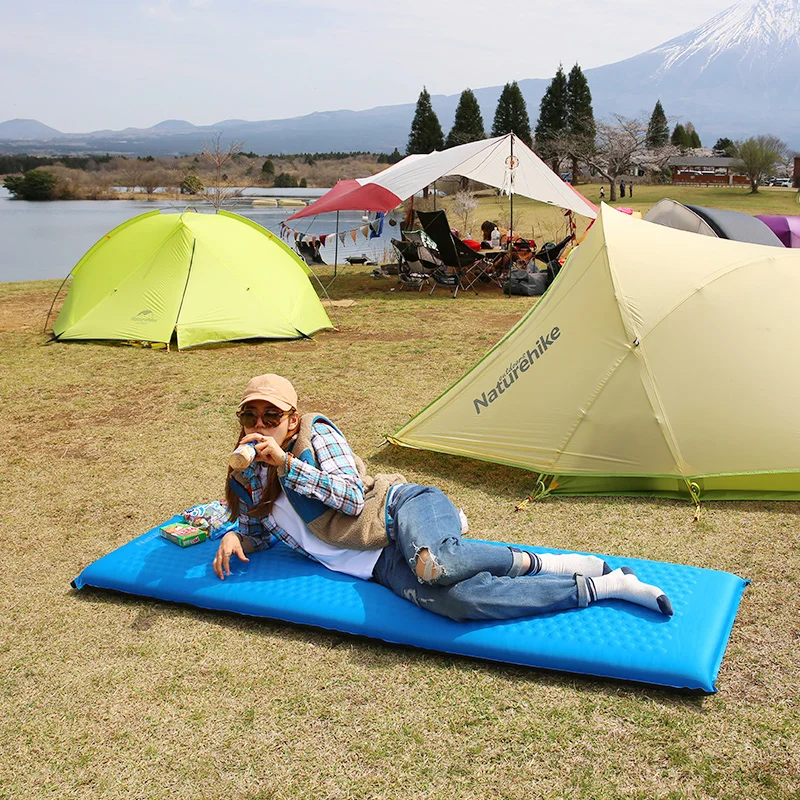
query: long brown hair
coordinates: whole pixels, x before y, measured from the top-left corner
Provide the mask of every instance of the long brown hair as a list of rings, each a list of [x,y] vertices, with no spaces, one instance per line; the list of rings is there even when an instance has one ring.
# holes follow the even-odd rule
[[[260,519],[265,517],[271,513],[273,505],[281,490],[276,466],[269,466],[268,469],[266,482],[262,496],[259,502],[249,510],[249,516]],[[228,466],[225,488],[225,495],[226,503],[230,511],[229,520],[233,522],[238,520],[240,509],[240,498],[232,488],[231,483],[232,468]],[[287,435],[281,445],[284,450],[300,430],[299,415],[297,425],[289,428]],[[244,428],[241,428],[235,444],[237,447],[242,437],[246,435]],[[292,413],[297,414],[296,410]]]

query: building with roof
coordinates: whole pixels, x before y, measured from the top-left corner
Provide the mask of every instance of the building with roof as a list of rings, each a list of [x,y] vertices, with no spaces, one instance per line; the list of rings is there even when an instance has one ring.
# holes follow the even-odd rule
[[[667,162],[672,171],[672,184],[723,185],[749,187],[749,179],[735,171],[732,167],[736,159],[727,157],[705,156],[685,156],[675,156]]]

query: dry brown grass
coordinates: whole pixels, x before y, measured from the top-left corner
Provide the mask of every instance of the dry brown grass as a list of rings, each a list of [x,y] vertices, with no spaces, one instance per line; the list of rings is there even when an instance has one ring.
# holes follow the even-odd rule
[[[0,525],[2,529],[0,798],[430,798],[775,798],[800,798],[798,668],[800,541],[797,503],[709,503],[698,525],[684,503],[627,499],[554,499],[512,512],[533,484],[529,473],[423,452],[376,448],[380,440],[465,372],[528,309],[532,300],[483,291],[480,297],[388,292],[391,284],[348,270],[332,286],[332,297],[356,302],[334,309],[342,329],[302,342],[233,344],[177,353],[98,344],[50,344],[39,334],[56,282],[0,285]],[[332,415],[371,464],[442,486],[469,514],[474,536],[689,563],[736,572],[753,580],[743,600],[714,696],[698,697],[655,688],[473,661],[305,628],[188,608],[95,590],[72,591],[68,582],[87,564],[192,503],[220,496],[225,455],[236,432],[231,410],[246,378],[269,369],[292,376],[306,407]]]

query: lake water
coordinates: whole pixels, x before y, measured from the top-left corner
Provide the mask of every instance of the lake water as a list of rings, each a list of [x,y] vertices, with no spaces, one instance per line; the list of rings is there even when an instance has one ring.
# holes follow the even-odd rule
[[[28,202],[11,199],[10,193],[0,185],[0,282],[64,278],[88,249],[110,230],[134,216],[157,209],[183,210],[190,206],[204,208],[188,201],[145,200]],[[338,247],[338,263],[344,265],[346,257],[364,255],[378,262],[391,252],[390,239],[399,229],[386,224],[381,238],[367,240],[361,233],[357,233],[357,242],[353,243],[348,231],[364,225],[361,212],[340,212],[339,231],[347,231],[345,244]],[[281,222],[298,209],[247,205],[231,206],[231,210],[256,222],[274,233],[279,235]],[[327,214],[295,221],[292,225],[295,230],[310,235],[332,234],[335,230],[335,215]],[[325,193],[326,189],[259,189],[247,191],[248,196],[277,197],[296,197],[311,200]],[[335,248],[332,237],[321,250],[322,258],[329,264],[333,264]]]

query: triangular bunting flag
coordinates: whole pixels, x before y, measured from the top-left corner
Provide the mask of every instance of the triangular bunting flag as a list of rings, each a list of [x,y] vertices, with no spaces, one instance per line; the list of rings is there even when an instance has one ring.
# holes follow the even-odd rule
[[[355,229],[350,231],[350,235],[354,244],[357,242],[357,235],[358,231],[359,230]]]

